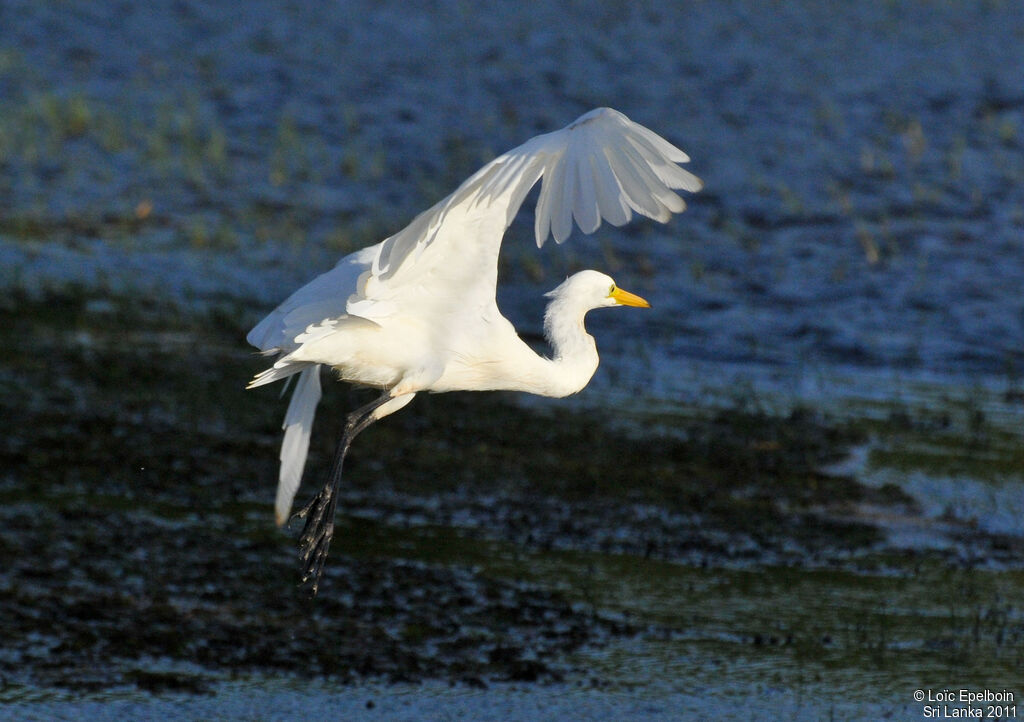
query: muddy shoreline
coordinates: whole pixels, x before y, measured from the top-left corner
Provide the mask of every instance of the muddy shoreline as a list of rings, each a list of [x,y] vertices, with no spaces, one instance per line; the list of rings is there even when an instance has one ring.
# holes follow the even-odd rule
[[[69,292],[40,300],[16,298],[1,311],[6,358],[0,404],[11,423],[0,444],[4,474],[0,492],[0,598],[5,630],[0,670],[4,690],[61,689],[87,694],[134,687],[145,693],[206,693],[225,678],[266,673],[338,680],[441,681],[478,687],[505,682],[610,684],[602,672],[579,664],[579,653],[622,641],[670,638],[686,633],[680,621],[623,610],[590,585],[608,559],[636,569],[655,562],[702,570],[778,567],[906,574],[922,564],[972,564],[961,551],[897,552],[865,510],[882,509],[911,518],[920,512],[912,499],[894,486],[870,487],[849,476],[821,472],[864,440],[865,430],[804,409],[780,418],[743,409],[716,411],[661,436],[617,429],[598,413],[524,409],[501,394],[455,394],[418,399],[416,409],[369,430],[352,452],[339,526],[321,593],[315,600],[297,584],[296,529],[276,530],[270,510],[282,403],[275,394],[245,393],[242,382],[260,362],[233,343],[245,330],[217,315],[180,316],[120,300]],[[339,419],[355,397],[340,385],[330,385],[316,433],[305,492],[324,473]],[[960,529],[977,557],[1019,567],[1024,559],[1019,539]],[[544,583],[531,570],[561,554],[593,555],[574,584]],[[750,647],[794,644],[794,636],[766,629],[749,632]],[[800,644],[827,650],[835,636],[799,640]]]

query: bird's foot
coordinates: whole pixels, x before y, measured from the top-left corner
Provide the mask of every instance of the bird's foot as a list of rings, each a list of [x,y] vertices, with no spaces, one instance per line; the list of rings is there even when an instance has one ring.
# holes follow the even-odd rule
[[[292,521],[305,518],[313,509],[317,504],[321,494],[318,494],[299,510],[293,513],[289,521]]]
[[[334,530],[334,519],[336,498],[330,484],[317,494],[312,501],[296,513],[293,518],[307,518],[300,539],[300,557],[303,566],[302,577],[302,584],[310,582],[313,595],[317,593]]]
[[[329,546],[333,537],[334,529],[334,522],[328,522],[323,528],[320,535],[315,541],[311,541],[303,547],[303,552],[301,556],[304,566],[302,578],[302,584],[310,582],[313,596],[317,594],[324,567],[328,554]]]

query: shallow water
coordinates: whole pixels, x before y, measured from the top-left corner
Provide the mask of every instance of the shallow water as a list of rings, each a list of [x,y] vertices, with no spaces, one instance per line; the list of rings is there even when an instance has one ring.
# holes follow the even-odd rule
[[[914,690],[1024,688],[1024,459],[1022,453],[1024,108],[1019,91],[1024,13],[1016,3],[711,3],[650,6],[499,4],[492,13],[446,3],[296,6],[251,2],[244,18],[218,2],[190,1],[121,8],[106,4],[9,2],[0,7],[0,239],[2,410],[12,422],[0,445],[0,610],[7,635],[0,649],[0,714],[31,718],[362,716],[366,718],[595,719],[919,718]],[[283,401],[241,389],[260,363],[243,348],[245,330],[294,287],[350,251],[396,230],[496,153],[599,105],[613,105],[684,147],[707,186],[669,226],[643,222],[535,250],[528,211],[511,227],[502,262],[501,306],[526,334],[539,334],[543,292],[580,267],[598,267],[654,303],[651,312],[595,313],[588,319],[603,365],[586,393],[561,403],[508,396],[426,398],[359,440],[325,588],[314,603],[295,587],[294,530],[274,531],[269,515]],[[323,474],[340,417],[358,397],[330,387],[317,427],[307,485]]]
[[[944,405],[920,383],[885,415],[879,398],[831,402],[827,416],[811,412],[806,398],[767,413],[737,407],[708,393],[695,405],[630,406],[611,416],[585,405],[513,406],[516,397],[461,395],[425,398],[418,411],[368,433],[369,445],[355,451],[324,589],[315,601],[295,586],[294,533],[272,530],[269,507],[277,433],[263,400],[227,383],[250,360],[230,352],[200,318],[181,318],[69,296],[38,304],[23,300],[6,328],[22,342],[8,360],[4,409],[29,415],[5,437],[0,590],[7,619],[2,701],[19,718],[183,715],[234,718],[330,714],[375,718],[557,719],[572,710],[579,718],[771,718],[780,714],[848,719],[915,713],[914,689],[1017,689],[1024,646],[1024,551],[1019,533],[991,524],[969,503],[945,510],[939,492],[960,491],[973,505],[986,496],[930,472],[962,460],[974,486],[1011,496],[1020,480],[1007,473],[1004,417],[961,414],[956,394]],[[120,385],[155,362],[170,379],[195,366],[206,370],[202,382]],[[934,434],[940,413],[945,444],[903,458],[876,454]],[[42,354],[78,383],[42,386]],[[127,328],[136,340],[113,379],[105,376]],[[330,435],[314,448],[313,474],[324,472]],[[58,339],[66,318],[74,318],[76,344]],[[560,453],[536,456],[538,439],[547,439]],[[346,402],[328,399],[327,419]],[[926,497],[910,482],[931,479]],[[503,418],[503,428],[483,428],[488,418]],[[774,407],[768,393],[749,398]]]

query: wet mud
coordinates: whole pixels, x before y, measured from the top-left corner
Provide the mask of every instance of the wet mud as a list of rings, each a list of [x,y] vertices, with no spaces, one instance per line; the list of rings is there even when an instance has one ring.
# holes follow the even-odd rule
[[[32,689],[203,693],[239,675],[265,673],[334,680],[380,679],[393,682],[435,680],[477,687],[510,681],[597,684],[609,674],[586,660],[608,645],[673,638],[688,632],[682,617],[625,607],[600,590],[611,567],[626,575],[653,563],[693,569],[746,569],[772,566],[857,572],[885,567],[908,573],[865,508],[917,515],[916,502],[894,485],[869,486],[848,475],[824,472],[865,439],[865,429],[802,408],[780,417],[747,409],[717,410],[656,434],[641,424],[623,428],[603,413],[522,407],[502,394],[455,394],[418,399],[413,408],[367,431],[352,450],[339,523],[323,586],[317,598],[298,585],[297,526],[276,530],[271,510],[283,401],[275,394],[243,391],[244,381],[261,363],[236,343],[245,331],[224,314],[174,315],[167,309],[70,290],[39,300],[15,295],[0,311],[0,338],[7,350],[0,403],[8,425],[0,441],[0,605],[5,633],[0,656],[0,683],[9,695]],[[340,385],[328,385],[302,495],[322,479],[344,410],[359,399]],[[962,528],[977,556],[1019,564],[1024,557],[1019,539]],[[765,629],[748,634],[751,647],[786,645],[794,638]],[[537,570],[550,565],[575,567],[573,583],[546,577]],[[959,552],[916,553],[910,566],[947,561]],[[832,644],[827,631],[812,643],[820,652]]]

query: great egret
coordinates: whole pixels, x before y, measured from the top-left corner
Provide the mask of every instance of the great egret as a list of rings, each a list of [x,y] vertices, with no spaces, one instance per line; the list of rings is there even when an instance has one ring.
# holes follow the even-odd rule
[[[496,305],[497,261],[502,237],[532,187],[543,178],[535,212],[535,237],[539,248],[551,233],[559,244],[570,235],[574,219],[584,233],[594,233],[603,219],[616,226],[629,222],[633,211],[664,223],[686,205],[672,189],[699,191],[702,181],[676,164],[690,160],[684,152],[614,109],[600,108],[585,114],[564,129],[536,137],[491,161],[445,198],[388,239],[342,258],[336,266],[296,291],[248,333],[247,340],[263,352],[279,356],[272,367],[255,376],[248,389],[299,375],[285,417],[275,512],[278,526],[287,520],[306,459],[314,415],[321,394],[320,366],[333,367],[343,381],[383,389],[383,395],[348,415],[326,485],[296,516],[307,518],[300,540],[303,577],[316,593],[334,530],[334,517],[344,457],[353,439],[370,424],[405,407],[420,391],[513,390],[560,398],[582,390],[600,363],[594,339],[584,329],[584,315],[591,309],[618,305],[648,307],[646,300],[618,288],[609,276],[589,269],[575,274],[552,291],[544,319],[544,332],[553,349],[553,358],[540,357],[524,343]]]

